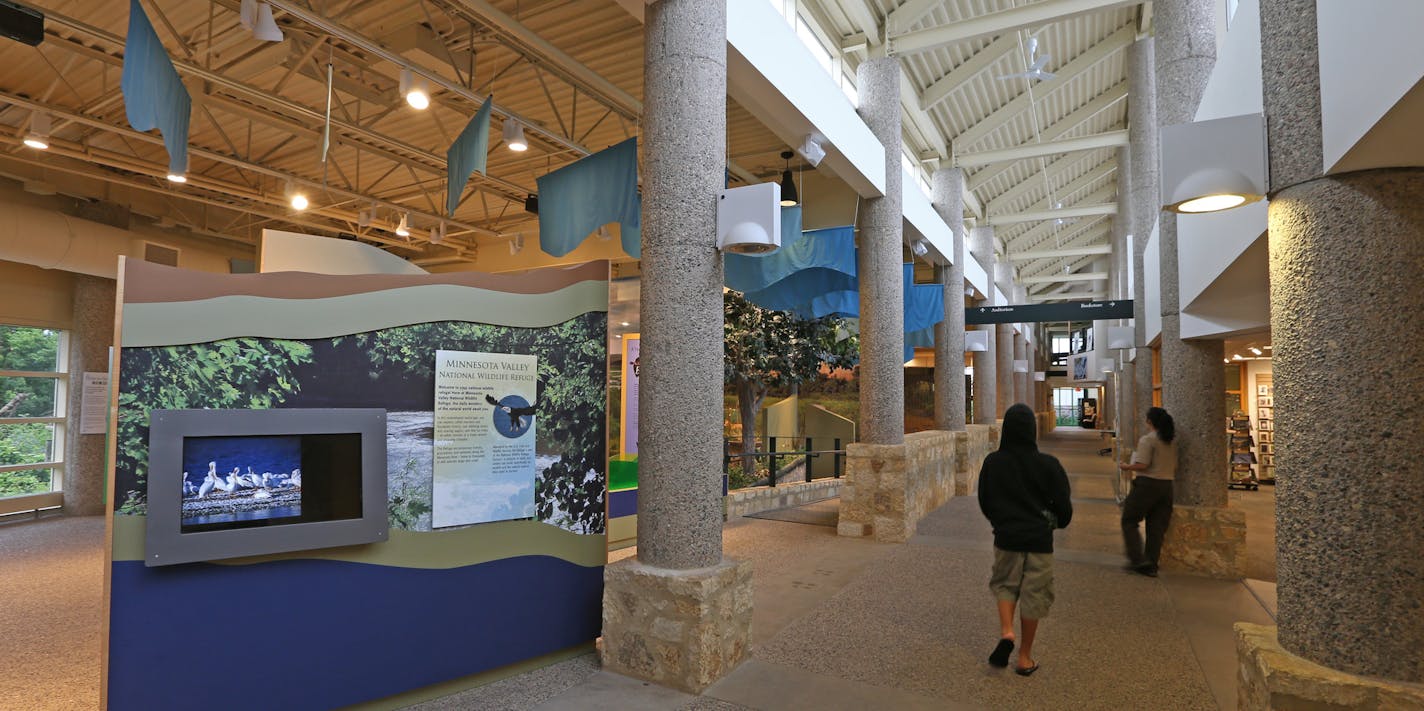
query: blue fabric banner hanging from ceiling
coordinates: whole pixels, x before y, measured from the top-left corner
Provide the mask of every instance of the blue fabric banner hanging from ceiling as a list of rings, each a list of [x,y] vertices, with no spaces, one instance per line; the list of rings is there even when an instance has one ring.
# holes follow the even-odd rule
[[[810,231],[787,233],[788,222],[794,221],[799,224],[800,207],[783,209],[783,246],[775,252],[765,255],[742,255],[728,254],[725,259],[726,286],[737,291],[750,292],[765,290],[792,275],[805,270],[819,270],[835,272],[853,279],[857,273],[854,240],[854,228],[849,226]],[[789,235],[799,235],[798,239],[789,239]]]
[[[913,264],[904,264],[904,331],[908,333],[930,328],[944,319],[944,286],[939,284],[916,285],[913,280]]]
[[[136,131],[159,129],[169,156],[169,173],[179,175],[186,174],[191,99],[156,33],[138,0],[130,0],[130,14],[121,79],[121,86],[128,122]]]
[[[816,297],[838,292],[847,292],[853,295],[857,293],[858,279],[835,270],[822,268],[813,268],[795,272],[764,289],[744,292],[746,299],[761,308],[780,311],[792,311],[803,317],[819,317],[828,313],[814,313],[817,311],[836,307],[832,306],[818,306],[814,301]]]
[[[453,216],[468,180],[475,171],[486,175],[492,97],[487,97],[475,115],[447,151],[447,215]]]
[[[914,359],[915,355],[915,348],[930,348],[934,347],[934,326],[926,329],[906,333],[904,344],[904,360],[907,362]]]
[[[538,178],[540,246],[543,251],[555,257],[567,255],[600,227],[613,222],[620,222],[622,246],[626,254],[635,258],[641,257],[639,221],[640,202],[637,191],[637,146],[635,137]]]

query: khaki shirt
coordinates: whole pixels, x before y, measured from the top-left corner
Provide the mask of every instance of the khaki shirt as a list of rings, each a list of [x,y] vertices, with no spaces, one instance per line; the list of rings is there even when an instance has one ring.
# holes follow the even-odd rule
[[[1137,476],[1144,476],[1156,479],[1169,480],[1174,480],[1177,464],[1177,455],[1175,443],[1167,443],[1162,441],[1155,432],[1151,432],[1140,438],[1132,457],[1132,464],[1147,464],[1147,469],[1137,472]]]

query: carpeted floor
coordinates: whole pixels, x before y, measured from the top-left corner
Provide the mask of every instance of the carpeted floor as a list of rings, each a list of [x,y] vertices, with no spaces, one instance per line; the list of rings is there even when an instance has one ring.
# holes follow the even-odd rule
[[[0,709],[32,711],[93,711],[99,704],[100,620],[104,524],[103,517],[55,518],[0,524]]]

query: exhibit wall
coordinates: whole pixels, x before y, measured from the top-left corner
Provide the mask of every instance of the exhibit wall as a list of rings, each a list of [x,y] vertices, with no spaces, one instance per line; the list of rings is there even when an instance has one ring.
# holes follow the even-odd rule
[[[600,633],[605,538],[608,263],[509,275],[476,274],[331,276],[289,272],[243,275],[202,274],[129,260],[121,268],[113,466],[106,684],[108,707],[117,711],[187,705],[206,708],[330,708],[375,700],[591,643]],[[185,458],[185,466],[218,472],[216,490],[204,471],[149,471],[149,412],[156,410],[265,410],[271,408],[375,408],[385,411],[385,500],[360,503],[383,508],[389,529],[387,542],[157,567],[144,566],[149,478],[183,489],[182,512],[245,520],[278,515],[252,500],[286,496],[321,474],[303,462],[299,478],[292,457],[232,450]]]

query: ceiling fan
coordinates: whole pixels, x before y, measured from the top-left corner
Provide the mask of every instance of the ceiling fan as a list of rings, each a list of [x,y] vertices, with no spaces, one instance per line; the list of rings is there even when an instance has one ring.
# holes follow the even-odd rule
[[[1021,78],[1040,80],[1047,80],[1052,79],[1057,75],[1043,70],[1051,58],[1051,54],[1036,55],[1038,41],[1036,37],[1029,37],[1028,42],[1028,69],[1024,72],[998,76],[998,80],[1009,80]]]

